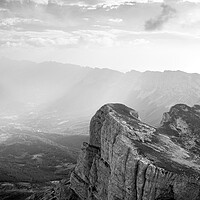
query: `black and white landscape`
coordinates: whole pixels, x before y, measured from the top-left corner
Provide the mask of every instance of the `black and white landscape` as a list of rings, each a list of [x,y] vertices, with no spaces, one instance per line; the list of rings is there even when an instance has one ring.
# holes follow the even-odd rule
[[[77,65],[63,64],[52,62],[46,62],[38,64],[26,61],[18,61],[2,59],[0,68],[1,84],[1,99],[0,132],[1,136],[0,145],[1,154],[0,175],[1,181],[14,183],[23,182],[38,184],[44,184],[50,181],[63,179],[68,177],[76,162],[79,150],[83,141],[88,141],[89,127],[89,121],[93,114],[103,105],[109,102],[119,102],[136,109],[139,113],[141,119],[155,127],[159,126],[163,113],[169,110],[171,106],[177,103],[184,103],[190,105],[199,104],[200,98],[200,74],[193,74],[180,71],[172,71],[158,72],[148,71],[144,72],[132,71],[124,73],[108,69],[81,67]]]
[[[0,200],[141,200],[200,200],[200,194],[200,63],[200,0],[137,0],[133,1],[119,0],[0,0]]]

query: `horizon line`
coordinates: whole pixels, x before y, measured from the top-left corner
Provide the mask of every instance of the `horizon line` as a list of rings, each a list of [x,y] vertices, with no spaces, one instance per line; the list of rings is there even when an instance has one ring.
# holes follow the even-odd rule
[[[157,73],[174,72],[180,72],[190,74],[199,74],[200,76],[200,73],[196,72],[189,72],[178,69],[170,70],[172,69],[166,69],[162,71],[156,70],[146,70],[144,71],[136,70],[133,68],[127,71],[122,71],[107,67],[92,66],[82,65],[74,63],[65,62],[53,60],[37,61],[39,62],[30,60],[22,59],[21,60],[5,57],[6,56],[1,56],[0,59],[0,61],[5,60],[10,61],[23,62],[27,62],[37,64],[50,63],[54,63],[64,65],[73,65],[77,67],[87,68],[103,70],[109,70],[125,74],[128,73],[130,73],[134,71],[140,73],[144,73],[153,72]]]

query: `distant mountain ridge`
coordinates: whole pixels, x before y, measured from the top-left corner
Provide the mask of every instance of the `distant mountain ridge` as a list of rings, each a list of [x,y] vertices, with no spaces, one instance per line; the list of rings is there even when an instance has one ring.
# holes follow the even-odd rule
[[[120,102],[136,109],[139,113],[142,120],[153,125],[158,125],[163,112],[167,111],[172,105],[179,103],[184,103],[192,106],[200,103],[200,74],[191,74],[180,71],[172,71],[156,72],[148,71],[144,72],[132,71],[124,73],[108,69],[102,69],[85,67],[69,64],[63,64],[55,62],[46,62],[38,64],[26,61],[17,61],[2,59],[0,61],[0,110],[1,116],[13,115],[17,115],[22,121],[28,118],[34,119],[40,121],[45,119],[45,123],[50,124],[53,117],[61,120],[56,124],[62,123],[61,119],[84,117],[89,120],[96,110],[103,104],[111,102]]]

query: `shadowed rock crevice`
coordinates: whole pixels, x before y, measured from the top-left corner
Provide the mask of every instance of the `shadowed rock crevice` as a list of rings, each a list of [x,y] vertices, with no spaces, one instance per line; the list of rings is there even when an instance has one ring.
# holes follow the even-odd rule
[[[161,126],[157,129],[141,121],[136,111],[121,104],[107,104],[100,108],[93,117],[90,124],[90,140],[89,144],[85,143],[84,144],[75,169],[71,176],[71,187],[80,199],[97,200],[179,200],[199,200],[200,176],[200,159],[199,154],[200,134],[200,106],[191,107],[181,104],[176,105],[171,108],[169,112],[164,114],[161,122]]]
[[[170,184],[169,188],[163,190],[161,193],[155,200],[175,200],[174,197],[173,186],[171,185]]]

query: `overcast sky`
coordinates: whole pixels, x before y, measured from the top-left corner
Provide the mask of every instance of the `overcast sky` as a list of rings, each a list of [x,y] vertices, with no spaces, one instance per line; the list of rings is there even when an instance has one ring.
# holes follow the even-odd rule
[[[4,56],[9,58],[30,60],[38,62],[50,60],[54,60],[59,62],[79,64],[83,66],[100,67],[105,67],[123,71],[128,71],[133,69],[141,71],[150,70],[181,70],[189,72],[196,72],[200,73],[200,0],[137,0],[133,1],[117,0],[0,0],[0,56]]]

